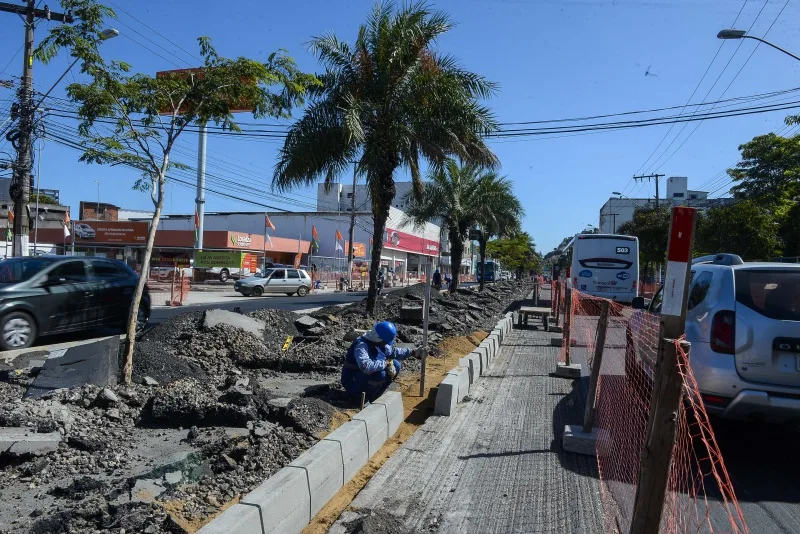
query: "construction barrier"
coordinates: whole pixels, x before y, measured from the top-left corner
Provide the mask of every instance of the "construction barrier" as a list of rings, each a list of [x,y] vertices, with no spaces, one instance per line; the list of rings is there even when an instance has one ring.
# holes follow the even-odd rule
[[[151,269],[148,278],[147,285],[154,301],[157,305],[178,306],[182,306],[192,287],[192,279],[184,273],[183,269],[176,267],[172,269],[156,268]],[[161,294],[167,294],[166,298]]]
[[[573,360],[585,361],[590,371],[596,371],[596,396],[594,402],[594,429],[588,428],[596,445],[605,528],[607,532],[627,533],[630,529],[648,426],[659,345],[660,317],[643,310],[636,310],[608,300],[586,295],[573,290],[567,312],[569,319],[565,326],[562,360],[568,355]],[[676,423],[676,437],[664,503],[660,531],[672,533],[705,532],[749,532],[737,500],[689,362],[688,343],[679,340],[664,343],[674,343],[683,390]],[[598,328],[601,310],[606,304],[608,308],[604,321],[605,329]],[[596,354],[600,354],[600,368],[594,370]],[[597,350],[597,338],[603,339],[601,350]],[[587,410],[591,409],[591,399],[587,404]]]

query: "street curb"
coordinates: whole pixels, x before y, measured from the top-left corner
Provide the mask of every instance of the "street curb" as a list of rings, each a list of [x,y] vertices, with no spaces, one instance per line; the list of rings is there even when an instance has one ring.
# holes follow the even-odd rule
[[[449,371],[440,384],[437,391],[434,408],[434,415],[450,416],[457,404],[461,403],[480,377],[486,375],[491,367],[492,362],[497,354],[504,338],[510,333],[513,327],[513,318],[509,315],[500,320],[490,334],[473,352],[459,360],[459,366]]]
[[[267,479],[263,483],[198,531],[198,534],[300,534],[313,518],[342,487],[350,481],[369,460],[398,429],[404,416],[401,392],[386,392],[380,398],[305,452],[292,462]]]

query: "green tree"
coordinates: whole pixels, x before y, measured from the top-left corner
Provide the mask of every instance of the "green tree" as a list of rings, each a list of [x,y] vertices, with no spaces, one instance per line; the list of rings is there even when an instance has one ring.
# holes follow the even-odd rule
[[[43,193],[35,193],[35,192],[30,195],[29,203],[34,204],[38,202],[40,204],[54,205],[58,205],[58,202],[53,198]]]
[[[535,249],[535,243],[529,234],[525,232],[521,232],[511,237],[492,240],[487,243],[486,249],[487,253],[491,258],[496,259],[504,266],[516,272],[519,278],[521,274],[534,270],[539,270],[542,259]]]
[[[770,133],[755,137],[750,141],[739,146],[741,160],[736,167],[727,171],[735,183],[732,190],[736,198],[753,200],[770,207],[778,203],[788,195],[795,196],[800,188],[800,135],[789,138]],[[796,120],[790,117],[787,122]]]
[[[657,209],[636,208],[632,219],[620,225],[616,230],[619,234],[636,236],[639,240],[639,250],[640,262],[644,264],[643,273],[647,273],[657,265],[665,262],[668,241],[668,237],[671,213],[669,206],[661,206]]]
[[[479,256],[480,290],[483,290],[485,282],[485,263],[487,242],[493,237],[503,237],[513,235],[519,231],[524,210],[520,201],[514,194],[511,182],[506,178],[491,172],[483,175],[479,181],[476,193],[479,197],[482,208],[478,214],[478,223],[480,230],[478,239],[479,245]]]
[[[726,252],[737,254],[745,260],[768,260],[779,254],[778,224],[768,209],[748,200],[741,200],[730,205],[712,208],[699,220],[695,246],[696,255],[712,254]]]
[[[203,68],[195,72],[157,77],[142,74],[130,74],[131,66],[123,61],[104,61],[97,50],[98,37],[105,17],[115,17],[114,12],[90,0],[62,0],[63,8],[72,10],[82,21],[76,26],[65,24],[54,27],[37,49],[36,57],[46,63],[55,57],[61,48],[67,48],[72,56],[82,60],[82,71],[89,76],[88,83],[73,83],[67,87],[68,96],[79,105],[81,146],[83,153],[79,160],[90,163],[130,166],[141,174],[134,184],[135,189],[148,192],[155,208],[146,242],[141,273],[132,301],[127,329],[127,341],[122,377],[124,384],[131,381],[134,344],[141,299],[148,274],[155,234],[163,208],[168,170],[184,166],[170,159],[177,138],[192,124],[215,123],[233,131],[240,131],[231,112],[232,106],[245,104],[251,106],[255,117],[288,117],[292,106],[302,102],[304,91],[317,80],[298,71],[293,60],[282,52],[272,54],[265,63],[241,57],[230,59],[219,56],[206,36],[198,39]],[[111,127],[104,128],[105,121],[112,121]]]
[[[451,293],[456,291],[459,281],[459,272],[464,250],[464,243],[468,238],[470,228],[474,227],[483,208],[482,201],[478,194],[481,169],[474,165],[459,166],[454,160],[449,158],[442,169],[432,169],[429,175],[429,181],[425,182],[421,199],[417,199],[411,191],[403,198],[409,205],[405,220],[420,229],[427,222],[438,220],[447,231],[451,254],[450,259],[453,270],[453,274],[449,289]]]
[[[494,94],[495,85],[478,75],[463,69],[452,56],[442,54],[434,48],[435,42],[453,26],[448,17],[420,3],[412,3],[397,10],[391,2],[375,5],[352,47],[332,34],[312,39],[311,48],[325,67],[322,87],[311,92],[312,101],[302,118],[290,128],[274,171],[273,186],[280,191],[322,180],[328,186],[355,160],[357,175],[364,178],[370,193],[374,223],[367,311],[373,314],[377,295],[376,284],[386,223],[395,193],[395,173],[406,167],[410,172],[417,198],[421,197],[423,186],[420,174],[420,159],[425,159],[436,169],[443,167],[449,155],[479,166],[494,167],[498,160],[484,142],[484,136],[497,129],[497,125],[490,111],[477,101]]]

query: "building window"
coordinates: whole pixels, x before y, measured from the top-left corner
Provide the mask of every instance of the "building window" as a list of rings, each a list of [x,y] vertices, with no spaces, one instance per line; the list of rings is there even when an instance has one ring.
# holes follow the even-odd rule
[[[673,197],[676,198],[682,198],[684,197],[684,193],[673,193]]]
[[[351,192],[352,193],[347,193],[346,198],[351,199],[353,197],[353,193]]]

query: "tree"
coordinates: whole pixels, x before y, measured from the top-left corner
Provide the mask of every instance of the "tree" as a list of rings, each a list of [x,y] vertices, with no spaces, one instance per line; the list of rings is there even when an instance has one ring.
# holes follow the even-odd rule
[[[524,231],[511,237],[492,240],[487,242],[486,250],[488,255],[493,258],[498,260],[503,265],[516,272],[519,278],[522,273],[540,269],[542,257],[536,252],[533,240],[529,234]]]
[[[513,235],[519,230],[524,211],[520,201],[514,194],[511,182],[506,177],[500,177],[492,171],[481,176],[476,192],[481,204],[481,209],[478,215],[478,222],[480,229],[478,240],[479,244],[479,261],[480,283],[479,290],[483,290],[485,282],[485,262],[487,241],[492,237],[500,237]]]
[[[631,220],[620,225],[617,229],[617,234],[636,236],[639,241],[639,251],[640,261],[645,265],[643,270],[646,275],[650,269],[665,262],[668,241],[668,237],[671,214],[669,206],[661,206],[657,208],[637,208]]]
[[[55,205],[59,204],[55,199],[43,193],[35,193],[35,192],[30,195],[29,203],[34,204],[38,202],[40,204]]]
[[[477,192],[481,169],[473,165],[460,166],[452,159],[447,161],[442,169],[432,170],[429,175],[429,181],[425,182],[422,197],[418,200],[411,191],[404,198],[404,202],[408,202],[406,220],[417,228],[423,227],[425,223],[438,219],[447,231],[451,254],[451,264],[453,268],[453,274],[449,289],[451,293],[456,291],[459,281],[459,269],[463,255],[464,243],[468,238],[469,230],[476,225],[479,211],[482,207]]]
[[[787,195],[795,196],[800,188],[800,136],[786,138],[772,133],[756,136],[750,141],[739,146],[742,158],[735,168],[727,170],[728,174],[736,184],[732,189],[736,199],[750,199],[771,207]],[[793,123],[794,119],[790,117],[786,123]]]
[[[141,173],[133,188],[149,192],[154,207],[139,278],[130,308],[122,382],[131,382],[134,344],[141,298],[148,275],[154,240],[164,202],[167,174],[170,169],[186,167],[170,159],[176,139],[192,124],[214,123],[233,131],[240,131],[230,110],[235,106],[250,105],[254,117],[288,117],[292,106],[301,102],[306,88],[315,82],[315,77],[298,72],[293,60],[282,51],[271,55],[265,63],[241,57],[230,59],[219,56],[206,36],[198,39],[203,68],[193,72],[175,73],[156,77],[144,74],[129,74],[131,66],[125,62],[103,60],[97,51],[98,36],[104,17],[115,17],[114,12],[97,4],[94,0],[61,0],[65,9],[71,9],[84,22],[76,26],[61,25],[54,28],[38,47],[36,57],[46,63],[53,59],[61,48],[68,48],[72,56],[82,60],[82,72],[89,75],[89,83],[73,83],[67,87],[68,96],[79,105],[82,162],[128,166]],[[271,86],[278,86],[278,91],[270,91]],[[109,120],[113,125],[103,127]]]
[[[695,249],[699,255],[727,252],[736,254],[747,260],[768,260],[779,254],[779,241],[777,236],[778,224],[768,209],[748,200],[742,200],[726,206],[712,208],[699,220]]]
[[[374,313],[383,239],[391,204],[396,192],[394,179],[397,169],[406,168],[410,171],[416,197],[420,200],[423,188],[420,172],[420,159],[426,159],[436,171],[442,169],[448,156],[476,165],[491,167],[497,165],[497,159],[482,138],[496,129],[497,125],[490,111],[477,102],[494,94],[495,86],[482,77],[460,67],[455,59],[434,49],[435,41],[453,26],[448,17],[420,3],[413,3],[399,9],[387,2],[376,5],[365,23],[360,27],[356,41],[352,47],[332,34],[314,38],[310,46],[325,67],[323,86],[310,92],[312,101],[302,118],[290,128],[274,171],[273,186],[280,191],[322,180],[329,187],[338,175],[355,162],[357,175],[365,179],[372,202],[373,234],[367,312]]]

